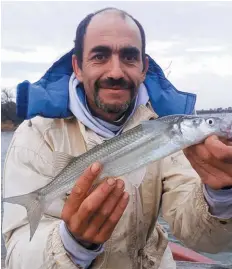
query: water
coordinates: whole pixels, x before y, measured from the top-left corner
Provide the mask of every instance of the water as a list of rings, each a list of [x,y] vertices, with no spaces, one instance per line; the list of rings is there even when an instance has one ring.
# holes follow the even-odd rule
[[[7,150],[8,147],[10,142],[13,135],[13,133],[11,132],[2,132],[1,135],[1,158],[2,172],[3,170],[3,166]],[[222,253],[215,254],[201,253],[208,257],[217,261],[224,263],[232,264],[232,254],[227,252],[227,253],[224,252]],[[161,218],[160,217],[159,221],[164,227],[167,231],[168,232],[170,241],[180,244],[180,243],[171,233],[167,223]],[[2,254],[2,259],[3,261],[6,251],[5,253],[5,248],[4,243],[2,238],[1,244]]]
[[[2,132],[1,135],[1,168],[1,178],[2,178],[4,162],[6,156],[7,150],[13,135],[13,132]],[[5,253],[6,255],[6,250],[4,244],[4,243],[2,236],[2,232],[1,235],[1,254],[2,252],[1,261],[2,268],[4,264]],[[1,212],[1,218],[2,220],[3,208],[3,204],[1,204],[2,211]]]

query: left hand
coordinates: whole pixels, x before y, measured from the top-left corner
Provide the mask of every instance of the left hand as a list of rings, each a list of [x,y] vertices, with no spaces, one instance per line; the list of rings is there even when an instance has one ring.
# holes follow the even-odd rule
[[[214,135],[209,137],[201,144],[195,145],[185,149],[184,153],[192,166],[200,176],[203,183],[208,185],[211,189],[220,189],[224,187],[232,187],[232,143],[231,141],[219,139],[217,136]]]

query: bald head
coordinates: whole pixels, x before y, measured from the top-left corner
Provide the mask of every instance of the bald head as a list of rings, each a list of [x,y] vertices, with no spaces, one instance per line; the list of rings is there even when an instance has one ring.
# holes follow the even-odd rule
[[[122,10],[115,8],[109,8],[111,7],[103,9],[102,9],[94,13],[95,15],[95,17],[104,15],[105,14],[110,14],[118,15],[123,19],[125,19],[132,16],[130,15],[126,12]]]
[[[104,24],[111,22],[123,21],[128,25],[132,25],[140,32],[138,27],[133,18],[128,14],[123,11],[116,9],[106,9],[102,11],[95,14],[92,18],[89,24],[88,29],[93,23],[93,25],[96,23],[103,23],[104,21]]]

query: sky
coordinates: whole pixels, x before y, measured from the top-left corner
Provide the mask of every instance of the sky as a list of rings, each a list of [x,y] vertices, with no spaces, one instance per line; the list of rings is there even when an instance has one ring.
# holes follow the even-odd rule
[[[204,109],[222,107],[232,107],[232,2],[123,2],[63,2],[2,2],[1,17],[1,88],[15,89],[16,85],[25,80],[36,82],[56,60],[73,47],[73,42],[77,25],[86,15],[99,9],[111,6],[125,10],[139,20],[145,29],[147,42],[146,51],[161,67],[172,83],[178,90],[195,93],[198,95],[196,109]]]

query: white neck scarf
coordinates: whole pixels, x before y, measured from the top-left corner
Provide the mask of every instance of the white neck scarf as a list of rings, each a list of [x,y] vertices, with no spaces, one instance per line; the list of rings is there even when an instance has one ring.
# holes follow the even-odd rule
[[[81,121],[84,125],[95,132],[99,135],[105,138],[111,138],[118,134],[122,131],[123,127],[129,119],[134,113],[137,107],[141,105],[146,105],[149,99],[148,93],[144,84],[141,84],[139,88],[134,107],[131,113],[125,122],[120,126],[112,124],[114,123],[109,123],[98,118],[92,115],[89,109],[86,101],[81,100],[78,94],[77,87],[79,83],[75,76],[74,72],[70,78],[69,85],[69,108],[76,118]]]

